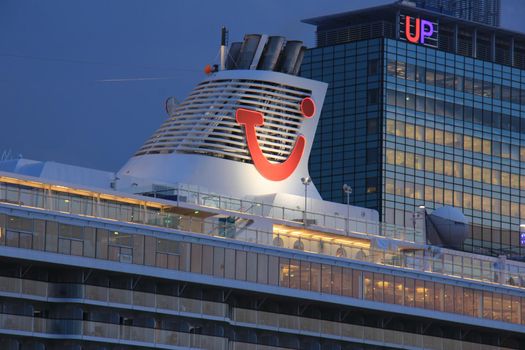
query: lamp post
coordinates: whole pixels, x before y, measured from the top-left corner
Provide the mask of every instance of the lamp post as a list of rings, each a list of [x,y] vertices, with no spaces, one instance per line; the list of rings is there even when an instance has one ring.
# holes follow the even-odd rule
[[[306,228],[307,224],[307,190],[308,186],[311,182],[311,178],[309,177],[304,177],[300,179],[305,188],[304,203],[304,210],[303,223]]]
[[[352,189],[350,185],[344,184],[343,187],[343,191],[346,195],[347,212],[346,225],[346,232],[348,235],[349,231],[349,226],[350,208],[350,194],[352,193]]]

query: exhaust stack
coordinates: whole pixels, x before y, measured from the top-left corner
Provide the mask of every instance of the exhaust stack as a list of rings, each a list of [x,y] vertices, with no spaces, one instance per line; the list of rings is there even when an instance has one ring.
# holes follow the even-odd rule
[[[221,36],[220,57],[220,71],[225,70],[225,66],[227,50],[228,40],[227,35],[228,37],[228,32],[227,28],[223,26],[221,29]]]

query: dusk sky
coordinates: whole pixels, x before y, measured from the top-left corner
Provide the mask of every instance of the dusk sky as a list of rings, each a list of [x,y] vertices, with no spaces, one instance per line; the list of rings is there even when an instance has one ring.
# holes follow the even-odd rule
[[[114,171],[118,170],[165,119],[164,102],[171,95],[182,101],[194,86],[205,77],[203,69],[207,63],[217,63],[221,25],[230,29],[230,41],[239,40],[247,33],[267,33],[302,40],[311,48],[314,44],[315,27],[301,23],[301,19],[394,2],[382,0],[290,0],[241,1],[157,0],[92,0],[88,1],[56,0],[0,0],[0,113],[2,124],[0,152],[11,150],[12,154],[38,160],[49,160]],[[502,27],[524,32],[525,0],[502,0]]]

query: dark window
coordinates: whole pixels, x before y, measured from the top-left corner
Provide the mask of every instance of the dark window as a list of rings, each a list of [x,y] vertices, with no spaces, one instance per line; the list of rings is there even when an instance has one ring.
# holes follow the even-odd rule
[[[376,119],[367,119],[367,131],[369,134],[372,133],[377,133],[378,129],[378,120]]]
[[[414,110],[415,108],[415,96],[416,95],[407,93],[406,96],[406,108],[409,109]]]
[[[494,112],[492,116],[492,126],[495,128],[501,128],[501,113],[495,112]]]
[[[374,75],[378,74],[379,70],[379,59],[373,59],[368,61],[368,74],[370,75]]]
[[[474,123],[481,124],[483,123],[483,110],[476,108],[474,108]]]
[[[443,72],[436,71],[435,79],[437,88],[438,87],[445,87],[445,76]]]
[[[396,92],[393,90],[388,89],[386,93],[387,97],[387,104],[390,105],[395,105],[396,103]]]
[[[425,72],[425,68],[423,67],[417,66],[416,69],[416,81],[421,83],[425,83],[426,79]]]
[[[368,148],[366,151],[366,163],[369,164],[373,164],[377,163],[378,159],[378,152],[377,148]]]
[[[520,118],[515,116],[512,116],[511,119],[511,131],[519,133],[520,131]]]
[[[454,75],[453,73],[449,73],[447,72],[445,76],[446,80],[445,81],[445,87],[449,89],[454,89],[455,86]]]
[[[394,60],[389,59],[387,65],[387,74],[393,76],[397,75],[396,74],[396,61]]]
[[[378,182],[376,177],[371,177],[373,178],[366,178],[366,193],[376,193],[377,191],[377,184]]]
[[[414,81],[416,77],[416,68],[415,66],[411,64],[407,64],[406,73],[406,79],[409,80]]]
[[[369,89],[367,93],[367,103],[370,105],[379,103],[379,91],[376,87],[375,89]]]
[[[468,77],[465,77],[464,80],[464,91],[467,93],[471,93],[473,92],[473,88],[474,82],[473,84],[473,79]]]
[[[457,120],[462,120],[463,118],[463,106],[460,104],[455,104],[454,107],[454,118]]]

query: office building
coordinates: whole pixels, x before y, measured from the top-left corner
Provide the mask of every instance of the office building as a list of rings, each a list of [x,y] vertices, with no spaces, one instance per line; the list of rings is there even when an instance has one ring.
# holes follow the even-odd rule
[[[443,206],[460,208],[471,224],[469,236],[462,250],[495,256],[504,255],[513,259],[523,259],[525,252],[520,226],[525,213],[525,35],[452,17],[401,3],[394,4],[305,20],[317,27],[317,47],[307,51],[301,70],[303,76],[329,83],[328,90],[310,161],[312,177],[324,199],[343,202],[347,199],[341,188],[345,182],[352,186],[351,204],[377,209],[385,222],[412,227],[417,208],[424,206],[428,212]]]

